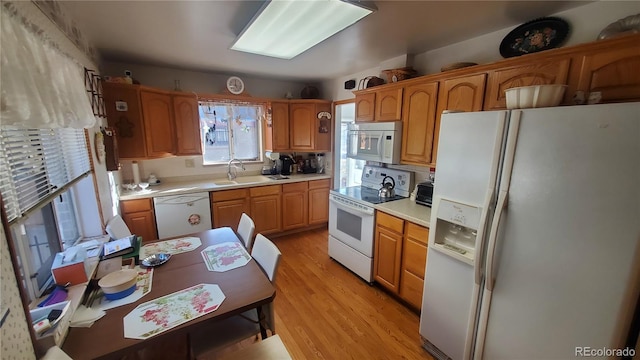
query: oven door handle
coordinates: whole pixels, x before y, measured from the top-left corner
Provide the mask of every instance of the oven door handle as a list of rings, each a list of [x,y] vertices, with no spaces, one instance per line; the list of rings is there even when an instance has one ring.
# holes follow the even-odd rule
[[[336,200],[332,197],[330,197],[330,201],[337,205],[338,206],[344,209],[348,209],[354,211],[364,214],[373,216],[375,209],[371,207],[362,208],[343,203],[343,202]]]

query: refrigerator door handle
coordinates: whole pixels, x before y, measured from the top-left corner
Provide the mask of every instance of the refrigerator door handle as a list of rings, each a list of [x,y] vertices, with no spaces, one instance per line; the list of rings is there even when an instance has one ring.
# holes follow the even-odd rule
[[[484,243],[484,236],[490,203],[494,195],[494,189],[488,189],[485,200],[483,206],[483,210],[478,227],[476,239],[476,248],[474,256],[474,262],[475,284],[479,286],[481,285],[482,275],[482,267],[480,262]]]
[[[500,190],[498,197],[498,201],[496,210],[497,212],[495,217],[494,217],[490,233],[487,251],[486,270],[485,286],[487,290],[492,291],[495,283],[494,270],[494,257],[496,248],[498,228],[507,203],[508,192],[504,190]]]

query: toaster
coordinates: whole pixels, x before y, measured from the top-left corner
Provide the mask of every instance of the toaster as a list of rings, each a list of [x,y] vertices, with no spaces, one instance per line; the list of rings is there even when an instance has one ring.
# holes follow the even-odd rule
[[[433,193],[433,186],[434,186],[433,182],[428,181],[424,182],[418,184],[417,187],[416,200],[415,200],[417,204],[425,205],[426,206],[431,207],[432,203]]]

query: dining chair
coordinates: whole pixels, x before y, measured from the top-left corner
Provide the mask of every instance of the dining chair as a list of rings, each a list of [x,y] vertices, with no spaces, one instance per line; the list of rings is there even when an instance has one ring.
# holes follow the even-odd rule
[[[255,224],[251,217],[245,213],[242,213],[238,226],[237,232],[245,247],[250,252],[254,239]]]
[[[238,316],[234,316],[208,325],[205,330],[190,335],[191,354],[193,359],[196,359],[204,354],[215,350],[219,350],[230,345],[260,334],[260,324],[271,331],[272,336],[275,334],[275,318],[274,314],[273,303],[269,303],[262,306],[263,318],[258,318],[257,309],[248,310]],[[281,252],[273,242],[261,234],[257,234],[255,238],[255,242],[251,251],[251,255],[260,266],[272,283],[275,284],[275,280],[281,256]]]
[[[116,214],[106,225],[106,230],[112,239],[119,239],[133,235],[128,227],[120,215]]]
[[[278,335],[274,335],[262,341],[255,343],[236,351],[225,354],[218,358],[217,360],[287,360],[292,358],[284,344]]]

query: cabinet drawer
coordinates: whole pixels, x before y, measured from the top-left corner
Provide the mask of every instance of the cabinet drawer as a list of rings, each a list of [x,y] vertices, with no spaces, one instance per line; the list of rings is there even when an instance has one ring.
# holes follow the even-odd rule
[[[308,187],[308,183],[306,182],[300,182],[296,183],[282,184],[282,191],[285,193],[299,192],[303,192],[307,191]]]
[[[233,190],[228,190],[211,192],[211,201],[213,202],[231,200],[249,198],[249,193],[247,189],[235,189]]]
[[[406,271],[401,274],[402,280],[401,278],[400,290],[399,292],[401,297],[410,304],[417,309],[420,309],[422,305],[422,300],[424,283],[423,279],[420,278]]]
[[[142,199],[122,201],[120,205],[121,209],[124,214],[142,211],[147,211],[152,210],[152,199]]]
[[[269,186],[265,186],[250,188],[250,193],[251,197],[270,195],[280,194],[281,192],[281,185],[271,185]]]
[[[387,214],[383,212],[378,211],[377,214],[376,224],[379,226],[383,226],[400,234],[403,234],[404,220]]]
[[[320,180],[313,180],[308,182],[308,188],[310,189],[323,188],[329,188],[330,186],[330,179],[322,179]]]
[[[420,243],[426,246],[428,242],[429,233],[429,229],[425,227],[407,221],[405,229],[405,233],[407,237],[411,238]]]

